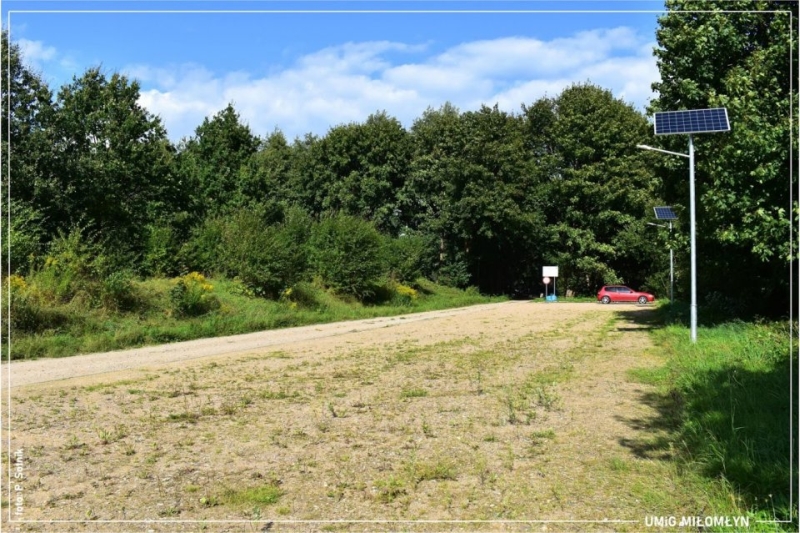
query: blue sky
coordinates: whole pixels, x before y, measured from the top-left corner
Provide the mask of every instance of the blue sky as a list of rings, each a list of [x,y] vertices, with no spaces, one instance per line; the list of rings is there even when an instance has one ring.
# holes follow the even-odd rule
[[[90,67],[101,65],[107,73],[121,72],[141,83],[141,104],[162,118],[173,141],[192,134],[199,124],[231,102],[256,135],[266,135],[278,128],[291,139],[309,132],[322,135],[333,125],[366,119],[369,114],[383,109],[409,127],[424,110],[450,101],[464,111],[495,104],[511,112],[544,96],[554,96],[572,83],[591,82],[612,90],[614,95],[642,109],[653,95],[649,87],[659,77],[652,51],[661,1],[561,2],[379,2],[141,1],[137,2],[5,0],[2,5],[3,22],[22,49],[25,62],[40,73],[54,91]]]

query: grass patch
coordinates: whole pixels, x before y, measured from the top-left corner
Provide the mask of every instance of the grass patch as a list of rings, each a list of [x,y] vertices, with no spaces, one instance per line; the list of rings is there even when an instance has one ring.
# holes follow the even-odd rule
[[[505,298],[483,296],[473,290],[462,290],[441,286],[425,280],[418,280],[419,295],[411,306],[390,300],[379,305],[370,305],[343,298],[309,284],[303,284],[301,292],[305,295],[301,304],[242,295],[238,283],[223,279],[207,280],[213,284],[215,297],[220,301],[218,308],[199,317],[183,316],[170,312],[170,293],[174,283],[166,278],[133,282],[141,303],[135,310],[111,312],[105,309],[75,306],[68,303],[51,303],[53,312],[63,313],[67,318],[45,331],[14,331],[11,359],[33,359],[43,357],[62,357],[80,353],[101,352],[157,344],[346,320],[398,315],[500,301]],[[3,345],[3,356],[8,357],[8,346]]]
[[[630,470],[630,466],[628,462],[622,458],[614,457],[609,460],[609,468],[613,471],[622,472],[626,472]]]
[[[223,491],[220,497],[222,503],[233,505],[259,504],[270,505],[278,502],[284,493],[279,487],[270,484],[264,486],[242,489],[236,489],[228,488]]]
[[[399,478],[391,475],[388,479],[377,481],[375,485],[377,490],[376,497],[375,495],[376,500],[382,503],[390,503],[408,493],[404,482]]]
[[[424,481],[437,480],[455,480],[457,477],[457,469],[455,464],[449,460],[445,459],[437,459],[435,460],[423,461],[411,460],[405,464],[403,469],[410,482],[415,486]]]
[[[428,391],[424,389],[416,388],[410,389],[405,389],[401,391],[400,396],[402,398],[413,398],[424,397],[428,396]]]
[[[692,344],[685,326],[674,324],[655,330],[653,335],[666,358],[666,364],[657,370],[636,370],[629,373],[630,379],[656,386],[657,392],[647,400],[658,407],[660,416],[649,424],[654,429],[666,429],[670,438],[640,443],[639,453],[650,456],[673,448],[682,467],[703,479],[706,493],[718,495],[713,499],[714,513],[745,514],[761,520],[789,520],[789,487],[797,482],[797,474],[792,478],[790,472],[790,439],[797,442],[797,433],[790,435],[790,408],[797,412],[797,398],[790,398],[790,366],[797,364],[796,354],[789,353],[789,329],[787,323],[745,322],[735,321],[699,329],[697,344]],[[797,524],[787,523],[785,528],[795,530]]]

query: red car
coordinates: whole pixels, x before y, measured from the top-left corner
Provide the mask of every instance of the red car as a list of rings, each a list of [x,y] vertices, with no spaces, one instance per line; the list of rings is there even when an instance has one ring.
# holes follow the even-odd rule
[[[654,295],[644,292],[638,292],[633,290],[628,287],[619,285],[608,285],[601,288],[597,295],[597,300],[604,304],[608,304],[612,302],[637,302],[640,304],[646,304],[655,300]]]

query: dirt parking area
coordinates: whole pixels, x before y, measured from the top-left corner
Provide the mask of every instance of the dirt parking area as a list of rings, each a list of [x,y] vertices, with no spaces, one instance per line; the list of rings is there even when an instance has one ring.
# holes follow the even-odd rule
[[[646,329],[651,307],[570,303],[512,302],[453,310],[308,327],[64,359],[11,364],[10,450],[3,459],[20,468],[23,506],[3,495],[3,520],[26,531],[639,531],[647,514],[692,514],[697,503],[686,494],[668,457],[654,458],[640,452],[648,440],[660,438],[659,429],[642,423],[656,416],[646,399],[649,388],[630,379],[630,369],[660,365]],[[654,508],[665,492],[675,495],[670,509]]]

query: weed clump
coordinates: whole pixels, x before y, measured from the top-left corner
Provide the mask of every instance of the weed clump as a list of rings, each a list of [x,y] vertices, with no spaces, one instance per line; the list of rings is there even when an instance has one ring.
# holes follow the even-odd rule
[[[185,317],[201,316],[220,307],[220,303],[217,297],[212,294],[213,286],[207,282],[204,276],[197,272],[193,272],[175,280],[175,284],[170,292],[171,311],[174,316]]]

